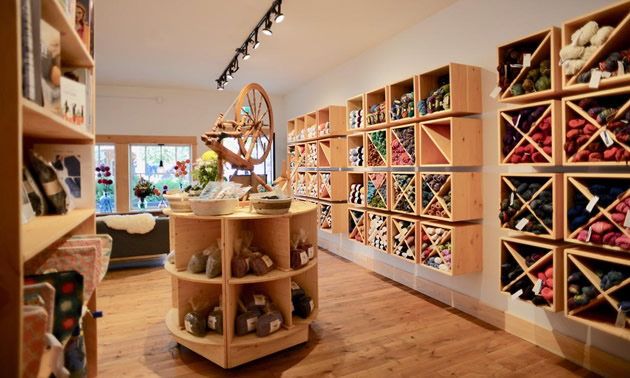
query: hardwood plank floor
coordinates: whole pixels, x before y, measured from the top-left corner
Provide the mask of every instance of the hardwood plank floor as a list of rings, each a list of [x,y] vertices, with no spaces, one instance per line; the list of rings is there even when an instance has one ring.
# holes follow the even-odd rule
[[[325,251],[319,251],[320,314],[311,327],[309,342],[230,370],[224,370],[174,342],[165,325],[164,318],[171,304],[171,279],[163,268],[142,268],[109,272],[99,288],[98,308],[104,312],[104,317],[98,320],[99,354],[99,375],[104,377],[139,376],[191,377],[196,376],[214,377],[251,376],[278,377],[424,377],[437,376],[483,377],[492,376],[526,377],[537,376],[564,377],[596,375],[547,351],[399,284]]]

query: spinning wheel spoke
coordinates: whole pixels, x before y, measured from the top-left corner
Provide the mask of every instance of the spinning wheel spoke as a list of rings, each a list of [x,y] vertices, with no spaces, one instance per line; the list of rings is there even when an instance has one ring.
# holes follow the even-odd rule
[[[235,121],[240,124],[245,118],[248,122],[243,122],[244,129],[241,130],[241,135],[239,139],[240,154],[253,165],[260,164],[266,159],[270,152],[271,148],[271,139],[273,135],[273,114],[270,101],[264,89],[257,84],[247,84],[241,91],[235,107]],[[243,111],[243,106],[249,106],[248,111]]]

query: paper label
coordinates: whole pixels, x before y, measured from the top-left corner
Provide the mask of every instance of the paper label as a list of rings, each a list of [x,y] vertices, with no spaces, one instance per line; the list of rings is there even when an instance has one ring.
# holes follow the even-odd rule
[[[626,228],[630,228],[630,210],[628,210],[626,214],[626,217],[624,223],[624,227]]]
[[[281,325],[281,321],[278,319],[277,319],[270,322],[270,333],[277,331],[280,327]]]
[[[618,61],[618,70],[617,76],[621,76],[625,74],[625,67],[622,61]]]
[[[254,295],[254,302],[256,306],[263,306],[266,304],[266,300],[264,295]]]
[[[498,87],[495,87],[493,91],[490,93],[490,97],[496,99],[498,95],[501,91],[501,87],[497,86]]]
[[[520,68],[524,66],[521,64],[510,64],[510,67],[513,68]],[[507,77],[507,72],[506,75]]]
[[[513,192],[511,192],[510,197],[510,205],[511,207],[514,203],[514,201],[515,193]]]
[[[512,300],[514,300],[518,298],[523,294],[523,290],[521,289],[518,290],[518,291],[513,294],[512,295]]]
[[[314,253],[315,249],[314,246],[310,246],[312,247],[309,247],[307,251],[308,253],[308,258],[310,259],[314,258]]]
[[[607,148],[613,145],[614,143],[612,139],[610,137],[607,131],[608,130],[603,130],[600,136]]]
[[[608,78],[612,76],[612,73],[607,71],[602,71],[602,75],[601,73],[602,78]]]
[[[208,317],[208,328],[213,329],[211,330],[216,330],[217,317],[216,319],[216,317],[211,315],[211,316]]]
[[[597,89],[599,87],[600,79],[601,81],[602,72],[598,70],[594,70],[591,74],[591,78],[589,82],[589,88]]]
[[[291,288],[292,290],[296,290],[300,289],[299,285],[294,281],[292,281],[291,284]]]
[[[266,255],[265,255],[261,257],[261,258],[266,265],[268,269],[270,267],[273,265],[273,261]]]
[[[531,65],[531,54],[524,54],[523,57],[523,66],[526,67],[530,67]]]
[[[621,328],[625,328],[627,314],[625,312],[621,311],[619,311],[615,322],[615,327]]]
[[[587,236],[586,238],[586,242],[590,242],[590,241],[592,234],[592,226],[590,226],[588,230]]]
[[[247,322],[247,332],[250,332],[255,330],[256,328],[256,324],[258,320],[258,318],[256,317],[251,318],[247,319],[246,324]]]
[[[41,183],[42,187],[47,195],[50,196],[54,195],[62,191],[62,187],[61,186],[57,180],[54,180],[49,182],[43,183]]]
[[[594,196],[589,202],[586,207],[586,211],[590,212],[588,213],[592,212],[593,209],[599,200],[599,198],[598,196]]]
[[[213,312],[220,311],[221,311],[221,307],[217,306],[213,309]]]
[[[185,328],[187,332],[192,333],[192,323],[190,321],[186,320],[185,321]]]
[[[518,128],[520,123],[521,115],[522,114],[519,114],[515,124],[515,127]]]
[[[308,254],[305,252],[301,252],[300,255],[300,261],[301,265],[305,265],[308,263],[309,257],[308,259]]]
[[[529,220],[527,218],[523,218],[516,224],[515,228],[520,231],[529,223]]]
[[[542,287],[543,281],[540,279],[538,279],[534,286],[532,291],[537,295],[540,295],[541,289],[542,291]]]
[[[311,313],[314,309],[314,302],[312,299],[309,301],[310,311]]]

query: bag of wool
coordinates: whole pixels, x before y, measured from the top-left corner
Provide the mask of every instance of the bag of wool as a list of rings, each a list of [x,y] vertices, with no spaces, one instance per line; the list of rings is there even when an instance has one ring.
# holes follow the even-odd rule
[[[206,278],[214,278],[222,274],[222,252],[220,246],[220,238],[217,242],[217,247],[213,246],[206,248],[203,253],[207,255],[206,272]]]
[[[258,309],[248,310],[240,299],[238,301],[238,307],[241,314],[236,317],[235,324],[235,334],[238,336],[242,336],[248,333],[256,330],[256,326],[259,318],[263,313]]]
[[[192,308],[192,311],[187,313],[184,317],[184,324],[187,332],[195,336],[201,337],[205,336],[207,323],[206,316],[209,311],[209,299],[202,296],[194,296],[189,299],[189,302]]]
[[[308,296],[302,296],[299,298],[293,300],[294,312],[296,315],[304,319],[308,318],[314,309],[314,302],[312,298]]]
[[[200,252],[193,255],[189,261],[188,265],[187,270],[192,273],[200,273],[205,271],[207,262],[208,256],[202,252]]]
[[[275,268],[275,263],[268,255],[260,253],[253,257],[250,263],[251,268],[255,275],[260,276],[264,275]]]
[[[271,300],[267,296],[263,294],[247,294],[242,297],[242,301],[247,311],[251,311],[256,310],[263,311],[264,307],[270,304]]]
[[[308,253],[305,249],[298,248],[298,246],[302,237],[303,231],[301,229],[298,233],[291,235],[290,265],[292,269],[298,269],[308,264],[309,258]]]
[[[292,281],[291,284],[291,292],[292,300],[295,300],[305,295],[305,291],[294,281]]]
[[[222,335],[223,333],[223,313],[222,309],[219,304],[219,306],[215,307],[213,311],[208,315],[207,322],[208,329],[216,332]],[[219,303],[221,303],[221,298]]]
[[[264,337],[270,334],[279,330],[284,320],[282,313],[271,305],[266,305],[264,311],[265,313],[259,317],[258,322],[256,326],[256,333],[257,337]]]

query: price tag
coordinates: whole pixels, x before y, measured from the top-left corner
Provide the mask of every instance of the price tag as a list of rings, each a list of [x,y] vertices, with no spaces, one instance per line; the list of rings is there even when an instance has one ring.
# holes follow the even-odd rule
[[[594,70],[593,72],[592,70],[591,77],[589,83],[589,88],[596,89],[600,86],[599,85],[602,75],[602,72],[598,70]]]
[[[602,75],[601,73],[602,78],[608,78],[612,76],[611,72],[606,71],[602,71]]]
[[[543,281],[540,279],[538,279],[534,286],[532,290],[535,294],[536,295],[540,295],[541,289],[542,291],[542,287]]]
[[[490,94],[490,98],[491,97],[496,99],[497,97],[501,91],[501,87],[497,86]]]
[[[527,218],[523,218],[516,224],[515,228],[520,231],[529,223],[529,220]]]
[[[520,68],[524,66],[521,64],[510,64],[510,67],[513,68]]]
[[[626,317],[627,317],[626,313],[622,311],[619,311],[615,322],[615,327],[621,328],[625,328],[626,321]]]
[[[521,114],[519,114],[516,121],[515,126],[517,128],[519,127],[521,116]]]
[[[603,130],[600,136],[607,148],[613,145],[614,143],[613,141],[608,134],[607,130]]]
[[[592,234],[592,226],[590,226],[588,230],[587,236],[586,238],[586,242],[590,242],[590,241]]]
[[[516,300],[518,298],[523,294],[523,290],[521,289],[518,290],[518,291],[513,294],[512,295],[512,300]]]
[[[512,206],[514,202],[515,193],[513,192],[511,192],[510,197],[510,206]]]
[[[626,214],[625,220],[624,223],[624,227],[626,228],[630,228],[630,210],[628,210]]]
[[[589,202],[586,207],[586,211],[590,212],[588,213],[592,212],[593,209],[599,200],[599,198],[598,196],[594,196]]]
[[[618,69],[617,76],[621,76],[625,74],[625,67],[622,61],[618,61]]]
[[[531,54],[524,54],[523,57],[523,67],[530,67],[531,65]]]

